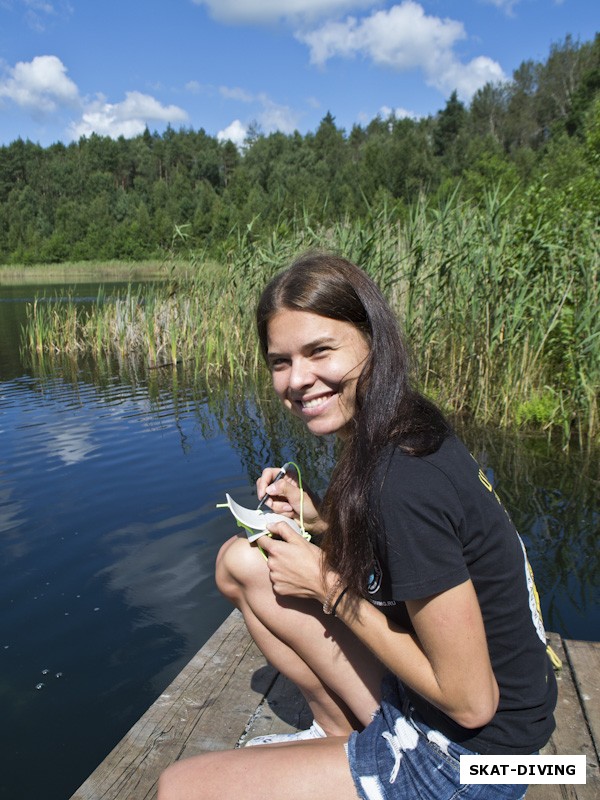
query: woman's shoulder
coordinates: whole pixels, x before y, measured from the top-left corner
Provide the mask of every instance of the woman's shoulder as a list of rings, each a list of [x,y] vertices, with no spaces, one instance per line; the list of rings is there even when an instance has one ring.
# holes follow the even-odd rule
[[[466,447],[454,433],[443,440],[440,446],[434,452],[423,455],[414,455],[397,444],[390,444],[383,450],[374,472],[374,486],[381,496],[397,493],[400,486],[405,497],[412,495],[424,498],[433,492],[439,497],[441,492],[456,496],[455,476],[462,473],[472,459]]]
[[[415,454],[406,449],[399,443],[390,443],[382,452],[381,457],[378,461],[378,468],[386,471],[390,469],[410,472],[421,471],[425,472],[449,468],[458,463],[469,463],[473,460],[467,448],[458,436],[454,433],[450,433],[441,442],[438,448],[431,452],[423,454]]]

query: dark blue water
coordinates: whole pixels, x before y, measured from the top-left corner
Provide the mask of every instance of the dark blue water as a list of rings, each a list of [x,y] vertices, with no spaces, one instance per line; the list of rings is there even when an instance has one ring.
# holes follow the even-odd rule
[[[124,376],[117,371],[68,367],[36,371],[21,364],[13,330],[23,311],[11,286],[12,299],[0,303],[0,597],[1,796],[13,799],[67,798],[221,623],[231,609],[215,590],[212,567],[219,545],[236,529],[227,514],[215,508],[226,492],[251,499],[251,479],[244,457],[210,408],[207,389],[192,384],[179,386],[177,373]]]
[[[227,491],[242,502],[253,500],[253,483],[263,465],[281,463],[291,457],[305,467],[307,481],[324,483],[332,458],[331,443],[306,440],[269,395],[257,399],[255,387],[207,385],[178,369],[148,371],[135,365],[53,363],[30,364],[19,355],[18,330],[32,288],[0,286],[0,697],[2,710],[0,796],[18,800],[66,800],[216,629],[231,609],[214,588],[213,567],[218,546],[237,529],[228,513],[214,508]],[[464,435],[473,452],[487,468],[526,541],[540,591],[547,627],[572,638],[597,639],[600,631],[598,540],[599,520],[598,459],[575,452],[565,454],[542,439],[500,436],[493,432],[471,430]],[[78,286],[80,298],[96,297],[97,286]]]
[[[2,692],[2,751],[6,759],[0,777],[10,797],[64,797],[94,767],[100,753],[109,751],[119,733],[123,733],[219,624],[229,610],[214,590],[212,572],[215,553],[232,525],[213,507],[226,490],[246,495],[249,481],[237,453],[216,425],[214,432],[200,431],[195,415],[184,404],[177,416],[168,402],[152,407],[143,388],[134,390],[115,385],[99,394],[95,387],[82,383],[73,387],[56,378],[43,383],[25,376],[0,385],[0,528],[2,540],[0,575]],[[25,761],[36,764],[36,774],[46,776],[43,795],[31,790],[16,795],[10,773],[22,783]]]

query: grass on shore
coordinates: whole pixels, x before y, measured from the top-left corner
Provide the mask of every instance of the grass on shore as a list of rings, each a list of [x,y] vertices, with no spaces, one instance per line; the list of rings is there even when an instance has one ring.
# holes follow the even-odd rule
[[[128,262],[124,261],[104,262],[87,261],[29,265],[7,264],[0,264],[0,285],[21,285],[68,282],[75,283],[85,281],[97,282],[106,281],[130,281],[144,279],[158,278],[164,275],[164,263],[158,260],[145,262]]]
[[[600,384],[600,288],[599,276],[600,242],[597,229],[590,225],[574,232],[559,231],[541,219],[526,225],[498,192],[489,192],[482,207],[465,206],[452,197],[445,206],[415,205],[407,219],[399,222],[384,209],[362,222],[343,220],[333,227],[314,229],[300,219],[281,236],[276,229],[267,240],[254,241],[251,229],[243,231],[219,267],[191,258],[185,276],[172,265],[165,287],[127,293],[113,302],[99,302],[85,314],[73,304],[33,303],[24,337],[25,348],[32,353],[142,356],[151,364],[186,362],[206,376],[217,375],[239,378],[256,372],[260,361],[252,317],[257,299],[267,280],[307,247],[338,251],[362,266],[376,280],[396,310],[416,355],[418,385],[452,413],[484,423],[558,431],[565,445],[574,435],[582,442],[596,442],[600,434],[598,399]]]

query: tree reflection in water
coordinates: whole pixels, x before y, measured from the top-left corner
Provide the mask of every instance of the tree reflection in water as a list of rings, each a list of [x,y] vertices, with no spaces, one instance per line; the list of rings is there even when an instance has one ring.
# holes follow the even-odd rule
[[[572,448],[566,452],[543,436],[487,429],[461,424],[458,431],[485,472],[514,521],[526,545],[539,590],[546,627],[571,638],[595,639],[599,628],[600,538],[600,461],[596,452]],[[335,459],[335,442],[330,438],[318,439],[306,433],[301,423],[284,412],[270,388],[266,373],[256,382],[208,382],[184,365],[151,370],[133,361],[79,363],[53,360],[35,362],[36,377],[51,384],[58,377],[75,385],[84,378],[94,384],[97,392],[113,403],[115,375],[127,392],[146,392],[152,413],[177,416],[194,413],[203,440],[222,432],[239,454],[250,481],[254,481],[265,465],[279,465],[291,459],[301,466],[305,481],[318,492],[323,492]],[[182,450],[194,446],[180,428]]]

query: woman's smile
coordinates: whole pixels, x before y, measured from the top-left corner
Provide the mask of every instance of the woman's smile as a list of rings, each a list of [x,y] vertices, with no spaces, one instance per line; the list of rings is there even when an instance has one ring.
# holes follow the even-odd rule
[[[336,433],[342,436],[354,414],[356,383],[369,352],[369,344],[353,324],[307,312],[287,309],[282,309],[271,318],[268,325],[268,360],[271,370],[274,389],[285,407],[305,422],[309,430],[317,435]]]
[[[329,393],[326,395],[322,395],[316,398],[304,399],[300,401],[302,406],[303,410],[315,409],[319,409],[330,399],[334,396],[333,393]]]

